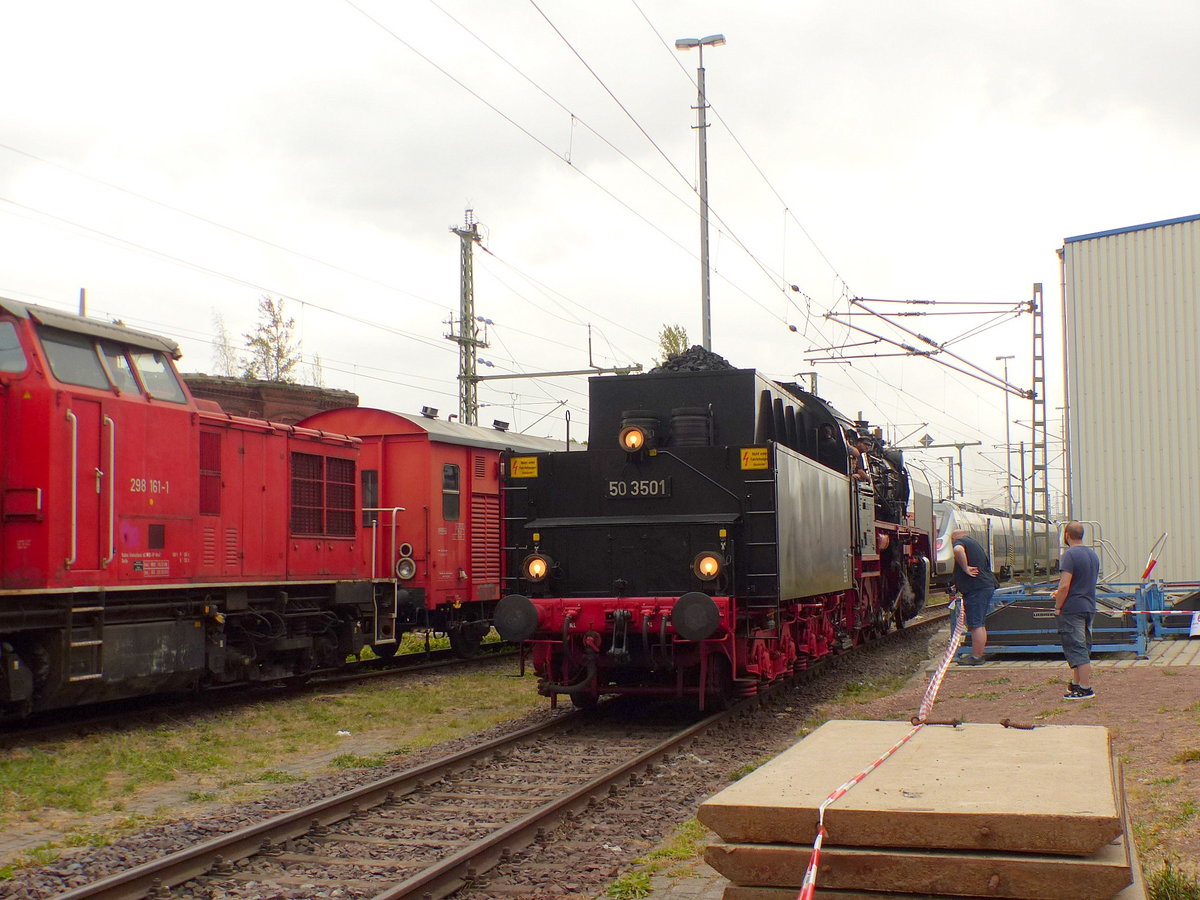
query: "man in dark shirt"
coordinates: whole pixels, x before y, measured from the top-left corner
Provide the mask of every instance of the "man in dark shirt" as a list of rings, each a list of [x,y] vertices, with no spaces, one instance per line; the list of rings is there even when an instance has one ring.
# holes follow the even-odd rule
[[[1089,547],[1083,546],[1084,529],[1081,523],[1073,521],[1064,526],[1063,535],[1067,548],[1060,557],[1059,566],[1062,575],[1058,586],[1051,596],[1054,601],[1060,640],[1067,661],[1072,671],[1072,677],[1064,700],[1088,699],[1095,696],[1091,683],[1090,651],[1092,642],[1092,622],[1097,606],[1096,589],[1100,565],[1098,555]]]
[[[972,649],[971,656],[960,659],[960,665],[982,665],[987,639],[985,620],[996,585],[991,569],[991,562],[984,548],[962,529],[951,532],[955,565],[953,575],[955,586],[963,598],[966,625],[970,633]]]

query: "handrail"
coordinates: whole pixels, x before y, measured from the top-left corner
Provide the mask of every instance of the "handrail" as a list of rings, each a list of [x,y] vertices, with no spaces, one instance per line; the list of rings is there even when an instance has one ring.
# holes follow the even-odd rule
[[[109,429],[109,467],[108,471],[109,483],[109,506],[108,537],[107,554],[103,559],[101,565],[106,568],[113,560],[115,556],[115,493],[116,487],[115,468],[116,464],[115,453],[115,421],[106,414],[103,418],[103,425]]]
[[[379,508],[368,508],[364,507],[362,512],[391,512],[391,550],[389,556],[390,579],[393,585],[392,635],[390,638],[381,636],[378,605],[375,603],[375,620],[374,625],[375,643],[396,643],[395,622],[398,615],[399,592],[399,581],[395,572],[397,546],[396,541],[398,512],[405,511],[405,507]],[[378,526],[377,520],[372,520],[372,546],[371,575],[373,581],[376,576],[376,564],[377,554],[376,537]]]
[[[71,428],[71,463],[70,467],[71,477],[71,517],[70,540],[70,555],[64,564],[69,568],[76,562],[77,552],[78,507],[78,420],[72,410],[68,409],[65,413]]]

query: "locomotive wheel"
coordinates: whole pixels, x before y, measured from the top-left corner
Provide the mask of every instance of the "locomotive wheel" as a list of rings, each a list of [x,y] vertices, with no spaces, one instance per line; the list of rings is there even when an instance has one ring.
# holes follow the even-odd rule
[[[733,681],[728,659],[723,655],[713,654],[709,656],[706,671],[706,682],[704,686],[704,705],[705,711],[714,713],[723,711],[729,708],[733,699]]]
[[[577,692],[569,694],[573,706],[578,709],[587,710],[596,708],[598,701],[598,696],[590,692]]]
[[[399,647],[398,639],[396,642],[384,644],[372,644],[371,647],[373,653],[380,659],[391,659],[397,654]]]
[[[449,638],[452,651],[460,658],[475,658],[482,652],[482,641],[490,629],[490,624],[483,621],[452,623],[447,628],[447,634]]]

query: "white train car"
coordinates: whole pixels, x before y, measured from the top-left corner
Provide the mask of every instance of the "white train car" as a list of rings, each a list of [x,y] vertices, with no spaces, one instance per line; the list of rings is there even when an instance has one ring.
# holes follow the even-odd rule
[[[1031,573],[1036,575],[1056,571],[1059,552],[1058,528],[1054,525],[1026,518],[1010,517],[998,510],[978,508],[952,501],[941,501],[933,504],[937,531],[934,581],[941,586],[951,583],[954,566],[953,549],[950,534],[957,529],[964,530],[987,550],[998,582]]]

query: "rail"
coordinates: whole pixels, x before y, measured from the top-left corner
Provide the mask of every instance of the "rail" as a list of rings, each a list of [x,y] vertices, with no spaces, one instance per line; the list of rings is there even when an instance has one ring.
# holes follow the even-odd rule
[[[666,728],[661,721],[649,721],[643,731],[630,731],[628,718],[573,712],[364,785],[56,895],[59,900],[135,900],[170,896],[169,889],[193,879],[205,879],[199,888],[219,895],[232,889],[223,881],[252,882],[267,896],[304,886],[339,885],[374,900],[439,899],[475,882],[478,877],[522,848],[547,841],[550,832],[577,812],[624,789],[617,784],[627,779],[630,790],[661,761],[668,761],[707,730],[751,711],[764,702],[761,694],[683,728]],[[353,856],[338,855],[338,844],[349,848]],[[810,678],[819,667],[795,675]],[[335,872],[344,866],[351,872],[341,878]],[[430,848],[422,860],[416,848]],[[911,629],[891,634],[899,638]]]

